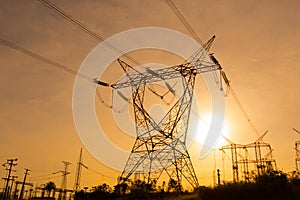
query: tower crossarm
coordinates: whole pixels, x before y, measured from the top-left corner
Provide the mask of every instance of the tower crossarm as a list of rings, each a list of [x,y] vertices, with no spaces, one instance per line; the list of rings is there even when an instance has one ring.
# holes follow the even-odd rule
[[[186,75],[190,73],[197,74],[213,71],[222,69],[221,68],[220,64],[210,63],[204,63],[206,64],[200,63],[201,64],[195,66],[189,63],[163,68],[155,70],[148,69],[147,68],[145,72],[139,72],[135,70],[132,70],[126,73],[129,73],[131,78],[129,80],[128,76],[125,76],[115,83],[111,85],[114,89],[119,89],[123,88],[132,87],[132,85],[140,85],[141,83],[145,84],[149,83],[153,83],[173,79],[179,78]]]
[[[252,148],[254,148],[255,146],[258,147],[256,146],[263,147],[270,147],[270,144],[265,142],[256,142],[248,144],[247,143],[247,147]]]

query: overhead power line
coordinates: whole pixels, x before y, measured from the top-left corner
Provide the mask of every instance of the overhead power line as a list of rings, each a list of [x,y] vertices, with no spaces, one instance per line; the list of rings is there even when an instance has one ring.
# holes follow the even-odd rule
[[[181,22],[196,41],[203,45],[203,43],[200,38],[196,32],[188,22],[187,20],[172,0],[165,0],[165,1],[170,8]],[[261,136],[258,132],[246,111],[245,110],[240,101],[234,90],[232,88],[224,72],[223,71],[222,77],[223,75],[224,80],[232,94],[235,101],[239,107],[244,116],[252,129],[259,137]]]
[[[116,52],[125,57],[129,60],[133,62],[135,64],[140,65],[140,63],[136,60],[130,56],[126,54],[114,46],[103,37],[88,27],[72,16],[62,9],[57,6],[53,3],[47,0],[39,0],[39,2],[40,2],[48,8],[59,15],[67,21],[86,33],[90,36],[98,41],[104,42],[104,44],[105,44]]]
[[[72,69],[57,62],[51,60],[41,55],[29,50],[24,48],[4,39],[0,38],[0,42],[1,44],[17,51],[24,54],[29,56],[46,63],[62,71],[66,72],[75,76],[77,75],[81,77],[82,78],[89,80],[92,80],[92,78],[87,76],[83,74],[79,74],[77,71]]]
[[[87,34],[94,39],[98,41],[102,42],[110,48],[121,55],[128,60],[132,62],[137,65],[141,65],[137,60],[127,54],[116,47],[108,41],[102,36],[97,33],[74,17],[72,16],[64,10],[59,7],[52,2],[48,0],[39,0],[40,4],[41,3],[52,11],[59,15],[68,22],[75,26]],[[106,103],[105,103],[102,97],[98,91],[97,93],[97,97],[100,101],[102,103],[107,107],[109,108],[113,108],[115,111],[112,104],[110,105]],[[152,87],[155,92],[154,86],[152,86]],[[119,110],[117,110],[117,112],[122,112]]]
[[[196,41],[202,45],[204,44],[201,40],[199,36],[198,36],[196,32],[189,23],[182,13],[178,8],[172,1],[173,0],[165,0],[165,1],[177,17],[180,20],[187,30],[193,37]]]
[[[249,116],[245,110],[238,97],[232,87],[229,80],[226,75],[224,71],[221,71],[221,74],[225,83],[227,87],[227,89],[232,95],[234,99],[234,100],[238,106],[244,116],[252,129],[254,132],[259,138],[263,136],[259,134],[256,128],[251,120]]]
[[[74,17],[53,3],[47,0],[39,0],[39,2],[60,16],[68,22],[75,26],[79,29],[81,30],[94,39],[98,41],[102,42],[117,53],[118,53],[125,58],[130,61],[137,65],[141,65],[139,62],[130,56],[126,54],[117,48],[112,44],[105,39],[105,38],[94,31],[90,28],[85,25]],[[97,99],[107,107],[112,109],[113,105],[110,105],[104,102],[102,95],[98,92],[97,93]]]
[[[116,178],[111,176],[108,176],[104,174],[90,168],[87,169],[94,173],[102,176],[105,177],[115,180],[116,180]]]
[[[300,131],[295,128],[292,128],[292,131],[293,129],[296,133],[300,134]]]
[[[52,173],[50,173],[46,174],[32,177],[28,178],[30,179],[36,179],[44,177],[48,177],[52,175]]]
[[[230,84],[229,86],[229,90],[231,93],[236,103],[239,107],[244,116],[252,129],[256,134],[258,137],[262,137],[261,136],[258,132],[256,128],[251,120],[249,116],[245,110],[238,97],[235,92],[232,88]]]
[[[60,70],[71,74],[76,76],[77,75],[88,80],[93,79],[83,74],[79,74],[77,71],[72,69],[57,62],[51,60],[41,55],[29,50],[24,48],[4,39],[0,38],[0,43],[3,45],[18,51],[22,53],[37,59],[50,65]],[[92,30],[58,7],[54,4],[49,1],[45,0],[38,0],[43,4],[61,16],[66,20],[82,30],[98,41],[102,41],[117,52],[123,54],[123,53],[107,41],[101,36]],[[175,4],[170,0],[165,0],[166,2],[179,19],[194,38],[197,41],[202,44],[203,43],[200,38],[186,19]],[[252,122],[249,117],[249,116],[243,107],[238,97],[234,91],[231,86],[229,88],[232,94],[234,99],[253,130],[259,137],[260,135]],[[129,56],[125,54],[123,56],[130,60],[136,64],[140,64],[136,60]]]
[[[46,177],[34,178],[28,178],[28,180],[33,181],[38,181],[49,180],[61,178],[61,175],[50,175]]]

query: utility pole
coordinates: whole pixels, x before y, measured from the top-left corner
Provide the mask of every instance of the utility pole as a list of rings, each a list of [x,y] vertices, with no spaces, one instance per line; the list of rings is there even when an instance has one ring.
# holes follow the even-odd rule
[[[24,186],[26,182],[26,178],[30,170],[25,168],[24,178],[21,189],[19,199],[21,200],[23,198]]]
[[[2,165],[5,167],[8,165],[10,167],[5,169],[9,171],[8,172],[7,178],[2,178],[6,180],[4,193],[3,198],[3,200],[6,200],[7,195],[8,197],[9,191],[9,181],[12,180],[11,177],[11,172],[16,170],[13,170],[13,167],[17,165],[17,160],[19,159],[7,159],[7,162]]]
[[[10,197],[11,195],[12,190],[15,179],[19,177],[17,176],[11,176],[11,180],[10,178],[11,182],[12,180],[11,185],[8,190],[8,195],[6,196]]]
[[[15,182],[15,187],[13,197],[13,199],[17,199],[18,185],[18,181]]]

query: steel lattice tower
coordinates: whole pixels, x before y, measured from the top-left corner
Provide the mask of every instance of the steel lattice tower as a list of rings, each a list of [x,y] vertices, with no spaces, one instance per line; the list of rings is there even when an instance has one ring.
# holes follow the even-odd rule
[[[128,64],[123,61],[118,59],[119,63],[126,75],[110,86],[116,90],[131,87],[133,107],[136,127],[136,132],[137,136],[129,157],[120,178],[119,183],[126,182],[134,172],[142,173],[147,183],[155,184],[164,170],[170,177],[176,181],[180,188],[183,176],[195,189],[199,186],[198,180],[195,173],[186,145],[186,138],[193,95],[196,74],[222,69],[218,62],[208,51],[215,37],[212,37],[208,42],[187,61],[180,65],[154,70],[148,69],[144,72],[139,72]],[[146,85],[157,82],[164,81],[169,90],[174,93],[165,81],[172,79],[181,79],[183,87],[183,93],[174,104],[160,122],[156,122],[151,116],[144,106]],[[99,80],[97,84],[102,84]]]

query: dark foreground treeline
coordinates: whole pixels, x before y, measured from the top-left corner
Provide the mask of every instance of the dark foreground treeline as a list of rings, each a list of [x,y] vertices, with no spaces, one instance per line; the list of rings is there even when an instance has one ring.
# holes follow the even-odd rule
[[[249,182],[229,183],[220,185],[216,187],[201,187],[191,193],[187,192],[183,192],[181,187],[175,181],[171,179],[168,184],[161,186],[158,188],[154,188],[154,186],[141,181],[133,182],[129,184],[116,185],[113,190],[106,183],[93,188],[92,190],[88,192],[83,190],[76,193],[75,200],[93,200],[106,199],[129,200],[134,199],[141,200],[154,199],[173,200],[192,200],[196,199],[203,200],[300,200],[300,175],[294,172],[288,174],[281,171],[268,171],[262,175],[253,177]]]
[[[300,178],[298,174],[294,172],[287,174],[280,171],[268,171],[262,175],[254,177],[250,182],[229,183],[212,188],[204,187],[200,188],[198,192],[200,199],[207,200],[263,200],[300,200]]]

